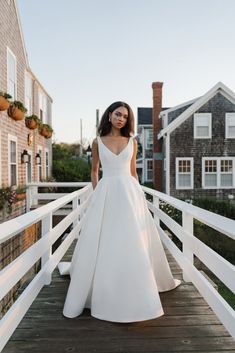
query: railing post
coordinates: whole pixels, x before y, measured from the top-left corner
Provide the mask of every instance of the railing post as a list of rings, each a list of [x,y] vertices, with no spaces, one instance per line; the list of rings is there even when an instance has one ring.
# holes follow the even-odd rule
[[[49,212],[47,216],[46,217],[42,219],[42,237],[52,230],[52,212]],[[41,268],[43,268],[46,263],[50,260],[52,253],[52,247],[50,246],[43,255],[41,259]],[[52,274],[51,273],[47,273],[45,279],[45,284],[48,285],[51,283]]]
[[[84,201],[84,194],[80,196],[80,205],[82,205]],[[84,210],[81,210],[80,215],[80,219],[82,219],[84,214]]]
[[[153,205],[157,208],[159,209],[159,203],[160,205],[159,201],[159,197],[155,195],[153,195]],[[153,217],[155,221],[155,222],[159,227],[160,225],[160,220],[158,216],[154,213],[154,217]]]
[[[193,264],[194,262],[194,257],[192,252],[190,248],[190,240],[185,233],[186,232],[193,235],[193,217],[190,213],[183,211],[182,212],[182,222],[183,230],[185,231],[183,234],[183,245],[182,243],[183,251],[183,256],[185,256],[190,263]],[[190,278],[189,278],[185,272],[184,270],[183,273],[183,277],[184,281],[189,282],[191,282]]]
[[[31,191],[30,196],[31,202],[30,207],[33,206],[34,206],[38,205],[38,201],[37,197],[38,193],[38,186],[31,186]]]
[[[29,212],[32,204],[31,191],[31,189],[32,187],[28,185],[26,191],[26,212]]]
[[[78,196],[75,196],[72,201],[72,209],[73,211],[78,209]],[[77,226],[78,222],[78,218],[77,217],[73,223],[73,229]]]

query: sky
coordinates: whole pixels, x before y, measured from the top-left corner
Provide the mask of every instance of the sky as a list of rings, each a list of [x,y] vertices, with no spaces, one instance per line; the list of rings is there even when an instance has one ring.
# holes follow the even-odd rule
[[[115,101],[121,100],[130,104],[137,119],[137,107],[152,107],[152,81],[163,81],[163,106],[171,107],[202,95],[220,80],[235,92],[235,47],[234,43],[235,33],[235,24],[234,20],[235,0],[86,0],[17,0],[26,48],[31,69],[53,99],[53,117],[54,141],[72,143],[80,141],[80,119],[82,119],[82,131],[84,143],[91,142],[95,137],[96,109],[100,110],[100,118],[107,107]]]

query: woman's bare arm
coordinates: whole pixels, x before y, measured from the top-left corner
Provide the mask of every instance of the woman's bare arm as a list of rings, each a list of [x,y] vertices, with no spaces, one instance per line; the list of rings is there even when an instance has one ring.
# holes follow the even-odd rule
[[[91,175],[91,179],[93,190],[94,190],[98,182],[99,178],[99,163],[100,165],[98,150],[98,143],[97,138],[95,138],[92,143],[92,160]]]
[[[138,146],[138,143],[136,139],[134,137],[133,140],[133,144],[134,146],[133,153],[130,166],[131,174],[133,176],[138,180],[136,181],[139,181],[137,172],[136,171],[136,158]]]

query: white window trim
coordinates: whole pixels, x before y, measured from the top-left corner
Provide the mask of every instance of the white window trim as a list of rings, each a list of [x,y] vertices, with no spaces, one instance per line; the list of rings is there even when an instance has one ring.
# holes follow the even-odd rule
[[[226,113],[225,118],[225,138],[228,139],[234,139],[235,137],[235,135],[231,136],[228,136],[228,122],[227,122],[229,117],[234,116],[235,118],[235,112],[230,112],[232,113]]]
[[[194,113],[193,125],[194,129],[194,139],[210,139],[212,136],[212,114],[210,113]],[[196,134],[197,128],[196,130],[197,125],[196,120],[197,116],[201,116],[203,115],[209,117],[209,136],[197,136]]]
[[[235,187],[235,157],[202,157],[202,188],[205,189],[231,189]],[[220,174],[221,166],[221,161],[224,160],[232,160],[233,162],[233,169],[232,173],[233,177],[233,185],[231,186],[221,186],[221,182],[220,178],[221,172]],[[205,186],[205,161],[207,160],[216,160],[217,162],[217,186]]]
[[[28,73],[26,69],[25,71],[25,83],[24,81],[25,89],[25,105],[26,103],[26,98],[28,97],[26,91],[26,77],[30,79],[31,81],[31,92],[30,103],[31,101],[30,109],[28,109],[27,114],[28,115],[32,115],[33,109],[33,95],[32,82],[32,78]]]
[[[194,187],[194,161],[193,157],[176,157],[176,164],[175,162],[176,171],[175,169],[176,175],[176,189],[178,190],[182,190],[193,189]],[[179,161],[183,161],[181,160],[187,160],[191,161],[191,172],[190,174],[191,182],[189,187],[183,186],[185,187],[179,186]]]
[[[42,179],[44,178],[43,171],[43,149],[41,145],[38,145],[37,148],[37,152],[38,154],[40,150],[41,152],[41,165],[42,175]],[[37,165],[37,178],[38,182],[40,182],[39,173],[39,171],[40,165]]]
[[[50,173],[50,168],[49,153],[49,149],[47,148],[45,148],[45,153],[44,151],[45,157],[44,158],[45,162],[45,166],[44,173],[46,179],[46,171],[47,167],[46,162],[46,153],[48,153],[48,178]]]
[[[16,143],[16,184],[11,186],[18,186],[18,148],[17,137],[13,135],[9,134],[8,135],[8,181],[9,187],[11,184],[11,176],[10,159],[10,141],[15,141]]]
[[[13,100],[17,100],[18,91],[17,86],[17,59],[15,55],[9,47],[7,47],[7,93],[9,93],[8,80],[8,55],[10,54],[14,57],[15,61],[15,99]]]
[[[148,179],[148,161],[153,159],[149,158],[146,158],[144,161],[144,167],[145,165],[144,172],[144,180],[147,182],[151,182],[152,180],[153,179]]]
[[[152,128],[149,128],[145,129],[145,141],[144,148],[147,150],[152,149],[148,147],[148,143],[150,140],[150,131],[151,131],[153,135],[153,130]]]
[[[28,153],[31,157],[31,182],[33,181],[33,177],[32,179],[33,175],[33,154],[32,150],[27,150]],[[30,182],[28,180],[28,172],[27,167],[28,169],[28,164],[27,162],[25,167],[26,167],[25,173],[26,171],[26,183]]]
[[[48,105],[47,98],[47,97],[43,91],[39,89],[38,96],[38,115],[40,119],[40,111],[41,109],[43,113],[42,116],[42,123],[48,124],[48,117],[47,113],[48,109],[47,103]],[[40,106],[40,95],[41,97],[41,105],[43,106]]]

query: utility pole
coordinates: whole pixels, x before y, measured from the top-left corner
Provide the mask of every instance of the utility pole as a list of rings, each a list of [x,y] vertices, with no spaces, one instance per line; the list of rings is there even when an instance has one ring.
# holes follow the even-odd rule
[[[96,109],[96,137],[98,133],[99,119],[99,109]]]

